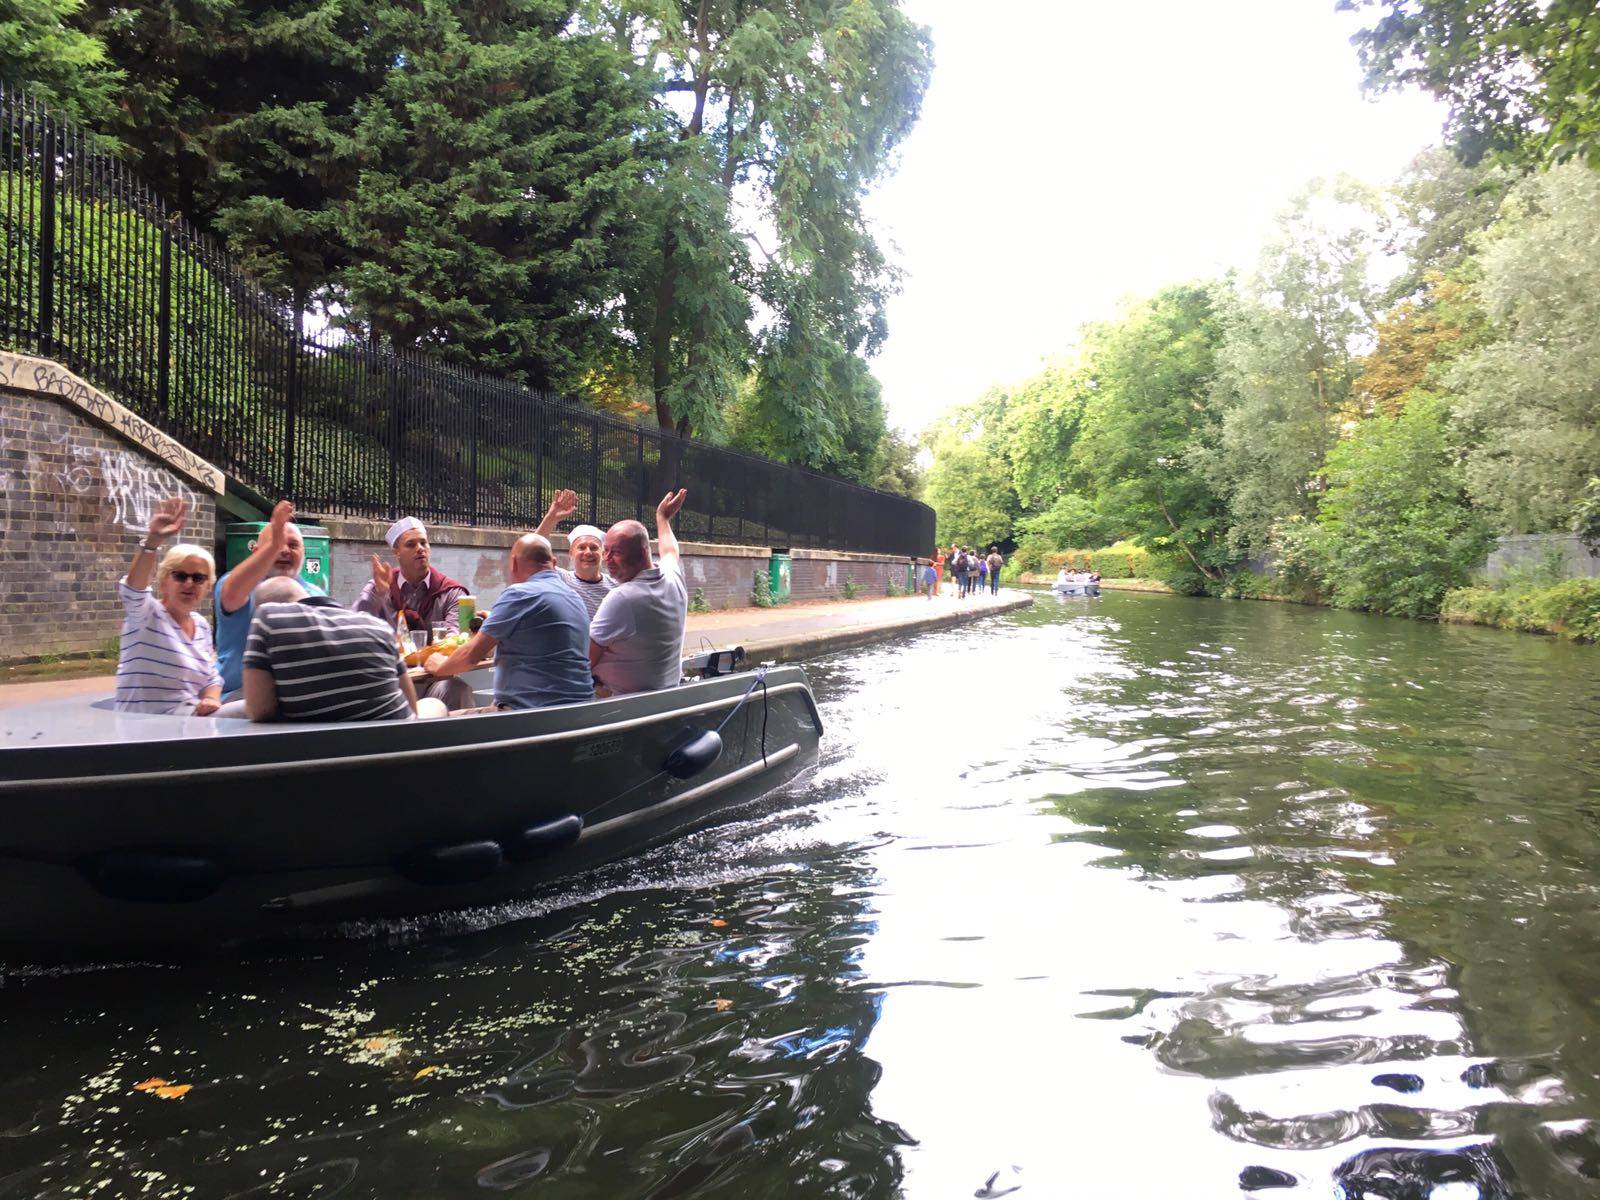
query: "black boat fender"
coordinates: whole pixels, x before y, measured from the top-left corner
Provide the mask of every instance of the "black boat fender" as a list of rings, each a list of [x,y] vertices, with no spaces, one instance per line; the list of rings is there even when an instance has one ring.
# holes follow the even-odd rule
[[[663,770],[681,780],[689,779],[703,772],[715,763],[720,756],[723,748],[723,743],[719,733],[714,730],[704,730],[692,735],[669,754],[663,765]]]
[[[576,843],[584,828],[583,818],[575,814],[568,814],[556,819],[528,826],[500,840],[506,857],[514,861],[524,861],[563,850]]]
[[[107,851],[79,861],[79,868],[97,890],[110,898],[143,903],[187,903],[207,898],[220,887],[225,877],[223,867],[212,859],[196,854],[139,850],[135,851]]]
[[[481,840],[419,848],[395,860],[396,871],[414,882],[427,885],[445,885],[475,882],[486,878],[499,868],[505,856],[500,843],[492,840]]]

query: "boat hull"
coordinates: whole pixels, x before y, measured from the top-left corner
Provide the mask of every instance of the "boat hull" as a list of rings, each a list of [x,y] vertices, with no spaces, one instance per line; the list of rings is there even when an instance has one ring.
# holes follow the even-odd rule
[[[30,739],[9,719],[0,751],[0,798],[8,817],[0,836],[0,951],[12,957],[269,939],[355,919],[392,918],[494,904],[675,837],[781,786],[815,763],[822,725],[802,669],[773,667],[759,685],[751,673],[689,684],[676,689],[548,709],[425,722],[292,726],[101,714],[76,744],[64,733]],[[665,769],[674,752],[720,726],[722,749],[709,763],[692,754]]]

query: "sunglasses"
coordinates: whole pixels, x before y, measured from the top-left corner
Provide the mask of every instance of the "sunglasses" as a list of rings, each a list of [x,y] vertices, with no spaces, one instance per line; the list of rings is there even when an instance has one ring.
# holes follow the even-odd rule
[[[170,577],[181,584],[191,582],[198,584],[208,581],[210,575],[205,572],[187,572],[179,570],[170,571]]]

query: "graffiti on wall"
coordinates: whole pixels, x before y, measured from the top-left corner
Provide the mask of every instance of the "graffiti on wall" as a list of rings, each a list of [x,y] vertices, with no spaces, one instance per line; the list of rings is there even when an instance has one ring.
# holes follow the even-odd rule
[[[201,496],[186,482],[167,469],[143,459],[138,453],[120,448],[106,449],[76,444],[65,434],[52,439],[44,453],[26,448],[8,456],[8,465],[0,471],[0,511],[5,511],[5,526],[13,529],[24,512],[38,517],[50,511],[55,532],[78,533],[68,516],[70,507],[58,503],[41,505],[39,501],[75,497],[96,512],[96,518],[135,534],[144,533],[159,501],[175,497],[186,500],[191,512],[197,512]],[[0,436],[0,451],[9,450],[13,443]]]
[[[107,396],[56,363],[0,350],[0,386],[49,395],[67,402],[215,494],[224,492],[224,479],[220,470],[205,461]]]

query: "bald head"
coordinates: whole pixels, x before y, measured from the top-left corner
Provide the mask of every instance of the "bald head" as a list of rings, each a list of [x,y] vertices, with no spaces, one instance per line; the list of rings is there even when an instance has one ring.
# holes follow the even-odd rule
[[[637,520],[623,520],[612,525],[605,535],[602,545],[602,554],[607,570],[618,583],[629,581],[652,565],[648,530]]]
[[[554,553],[550,543],[544,536],[536,533],[529,533],[518,538],[511,548],[508,565],[508,575],[512,582],[522,582],[536,574],[555,565]]]
[[[293,603],[305,598],[310,593],[294,576],[274,576],[262,582],[254,591],[252,600],[258,605],[273,603]]]

